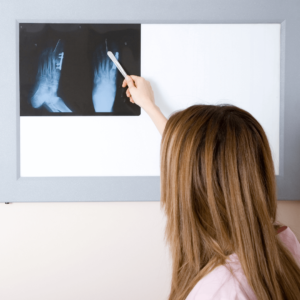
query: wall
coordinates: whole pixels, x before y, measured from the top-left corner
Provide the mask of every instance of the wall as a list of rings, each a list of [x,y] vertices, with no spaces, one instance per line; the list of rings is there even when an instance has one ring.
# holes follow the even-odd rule
[[[170,257],[164,242],[164,234],[165,218],[161,211],[159,202],[123,203],[16,203],[6,205],[0,204],[0,239],[1,243],[0,252],[0,299],[11,300],[69,300],[95,299],[114,300],[118,299],[127,300],[162,300],[167,298],[171,275]],[[300,201],[280,201],[278,207],[278,219],[282,222],[291,227],[300,239]]]
[[[277,219],[284,224],[290,227],[296,235],[299,241],[300,241],[300,201],[278,201],[278,208]]]
[[[160,210],[159,202],[127,203],[17,203],[0,205],[0,239],[1,243],[0,252],[0,299],[7,300],[80,300],[84,299],[91,300],[101,299],[108,300],[141,300],[166,299],[169,290],[170,276],[170,266],[168,252],[163,240],[163,233],[165,220]]]

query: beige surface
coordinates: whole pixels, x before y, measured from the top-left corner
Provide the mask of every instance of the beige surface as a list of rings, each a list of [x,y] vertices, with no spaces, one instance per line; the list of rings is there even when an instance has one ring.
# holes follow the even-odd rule
[[[171,269],[170,258],[164,242],[164,234],[165,218],[161,211],[159,202],[131,202],[127,203],[26,203],[0,204],[0,239],[1,243],[0,252],[0,300],[69,300],[80,300],[84,299],[93,300],[104,299],[141,300],[166,300],[169,291],[171,276]],[[300,202],[280,201],[278,208],[278,220],[290,227],[300,239]]]
[[[278,206],[277,219],[282,223],[285,225],[290,227],[296,235],[299,241],[300,241],[300,201],[278,201]]]
[[[159,202],[131,202],[127,203],[26,203],[0,204],[0,300],[118,300],[167,300],[170,285],[171,269],[168,253],[164,241],[164,232],[165,220],[160,208]]]

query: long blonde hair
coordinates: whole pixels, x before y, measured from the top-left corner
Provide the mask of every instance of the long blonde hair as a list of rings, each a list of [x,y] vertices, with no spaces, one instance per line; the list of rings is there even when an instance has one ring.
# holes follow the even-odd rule
[[[276,236],[276,212],[277,206],[275,172],[269,144],[264,130],[251,114],[237,107],[230,105],[195,105],[172,115],[166,125],[161,142],[161,203],[167,217],[166,238],[170,246],[173,265],[171,289],[169,300],[184,300],[197,282],[216,267],[224,264],[229,255],[236,253],[249,283],[258,299],[286,300],[293,299],[300,299],[300,269],[293,257]]]

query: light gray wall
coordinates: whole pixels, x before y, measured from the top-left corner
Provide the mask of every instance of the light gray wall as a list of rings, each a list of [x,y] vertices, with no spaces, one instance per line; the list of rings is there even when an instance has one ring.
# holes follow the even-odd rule
[[[19,178],[19,136],[18,67],[18,46],[16,37],[18,32],[18,22],[88,22],[111,23],[115,22],[148,23],[268,23],[273,22],[282,24],[281,98],[282,108],[281,112],[280,173],[277,177],[278,189],[278,198],[286,200],[297,200],[300,196],[300,165],[299,161],[300,145],[300,137],[298,132],[300,127],[300,119],[298,115],[300,107],[300,89],[299,80],[300,58],[300,37],[299,33],[300,23],[299,13],[300,7],[300,2],[290,2],[267,0],[256,2],[249,0],[236,1],[232,0],[207,0],[163,1],[159,0],[145,1],[135,0],[121,1],[117,0],[103,1],[89,0],[85,1],[77,0],[54,0],[50,1],[18,0],[0,2],[0,35],[2,43],[0,62],[0,99],[1,103],[0,118],[0,142],[1,146],[0,157],[0,178],[2,185],[0,191],[0,202],[57,202],[66,201],[70,202],[79,201],[159,201],[159,177],[141,177],[45,178]]]

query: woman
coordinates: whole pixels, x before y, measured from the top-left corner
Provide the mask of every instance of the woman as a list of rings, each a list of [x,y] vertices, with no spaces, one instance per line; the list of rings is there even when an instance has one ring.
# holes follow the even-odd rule
[[[127,76],[123,83],[123,88],[128,84],[127,96],[146,111],[152,119],[162,135],[161,150],[161,202],[167,217],[166,237],[170,245],[173,263],[173,269],[171,289],[169,300],[216,299],[266,299],[279,300],[300,299],[300,245],[295,236],[289,228],[281,228],[276,222],[276,212],[277,206],[275,173],[269,144],[263,128],[248,112],[233,106],[196,105],[174,114],[167,120],[155,104],[152,90],[149,82],[138,76]]]

